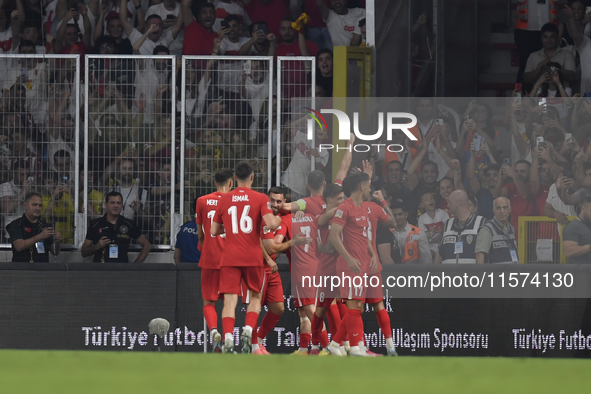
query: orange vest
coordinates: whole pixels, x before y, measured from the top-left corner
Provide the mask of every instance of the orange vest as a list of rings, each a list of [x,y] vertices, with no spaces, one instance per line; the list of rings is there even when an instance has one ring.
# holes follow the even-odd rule
[[[409,224],[411,230],[407,236],[404,246],[404,252],[402,256],[402,263],[406,263],[410,264],[415,262],[420,259],[419,240],[418,242],[419,233],[423,231],[423,230],[415,226]]]
[[[529,24],[528,21],[528,12],[529,14],[528,0],[525,0],[522,4],[517,6],[516,12],[517,16],[515,25],[515,29],[527,29]],[[550,0],[550,22],[558,25],[558,12],[556,8],[554,0]]]

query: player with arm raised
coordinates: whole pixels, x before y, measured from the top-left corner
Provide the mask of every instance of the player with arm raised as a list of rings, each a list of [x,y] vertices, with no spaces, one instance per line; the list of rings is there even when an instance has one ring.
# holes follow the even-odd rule
[[[322,196],[326,185],[325,176],[322,171],[317,170],[311,172],[308,176],[307,188],[310,190],[311,196],[284,205],[283,212],[292,212],[303,211],[309,213],[315,217],[324,213],[326,204]],[[336,175],[334,183],[340,185],[347,174],[352,161],[352,148],[355,138],[354,134],[351,133],[339,170]]]
[[[220,275],[220,262],[224,247],[224,235],[212,236],[211,231],[214,216],[219,202],[224,194],[230,192],[233,186],[233,176],[231,170],[227,169],[220,169],[215,175],[215,183],[217,191],[199,198],[196,204],[196,220],[201,257],[199,263],[201,270],[201,283],[203,303],[203,313],[208,327],[210,328],[211,336],[213,340],[213,352],[221,352],[221,335],[218,330],[218,324],[217,313],[215,309],[215,302],[221,298],[219,291]]]
[[[344,320],[335,337],[339,337],[340,330],[346,330],[351,344],[350,354],[354,356],[366,356],[364,345],[363,322],[361,318],[367,287],[364,278],[364,274],[377,272],[377,257],[368,236],[369,222],[367,212],[362,203],[369,198],[371,191],[369,174],[357,172],[348,176],[344,181],[343,188],[346,194],[351,195],[336,209],[334,217],[331,222],[331,229],[329,239],[339,255],[337,259],[337,275],[342,278],[340,291],[341,297],[347,300],[347,313]],[[335,338],[327,348],[331,354],[342,355]]]
[[[336,261],[339,255],[334,249],[328,238],[330,233],[331,227],[328,222],[332,219],[337,208],[344,200],[344,194],[340,185],[334,184],[329,184],[325,189],[323,193],[323,197],[326,202],[326,213],[318,218],[318,232],[317,247],[318,267],[316,272],[316,276],[320,281],[336,275]],[[316,354],[318,351],[318,344],[322,345],[324,352],[328,344],[328,334],[323,330],[324,316],[328,317],[329,328],[332,335],[335,335],[341,323],[341,319],[339,308],[335,301],[339,294],[331,292],[329,287],[322,285],[316,289],[316,308],[311,322],[312,340],[312,349],[310,354]],[[323,221],[319,220],[322,216]]]
[[[220,265],[220,285],[219,292],[224,295],[224,307],[222,313],[222,320],[224,339],[224,353],[233,353],[234,341],[233,333],[235,321],[235,311],[238,299],[238,295],[241,291],[241,281],[249,293],[249,303],[241,338],[243,352],[250,353],[251,347],[252,331],[256,327],[261,305],[261,293],[264,282],[264,276],[263,255],[260,246],[259,230],[264,223],[269,229],[274,230],[280,225],[281,220],[273,215],[267,196],[252,190],[251,186],[254,180],[254,168],[249,162],[243,161],[237,164],[234,177],[238,187],[234,190],[222,196],[215,214],[211,229],[211,235],[216,236],[226,232],[225,246]]]

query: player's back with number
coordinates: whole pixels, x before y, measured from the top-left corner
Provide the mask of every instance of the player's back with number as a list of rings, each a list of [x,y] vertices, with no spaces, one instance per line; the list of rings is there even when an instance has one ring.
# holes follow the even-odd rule
[[[265,194],[259,193],[248,188],[240,187],[222,196],[214,217],[216,223],[223,224],[226,236],[225,245],[221,266],[263,266],[263,257],[260,245],[259,235],[265,214],[272,214],[269,204],[269,199]]]
[[[214,217],[223,194],[217,191],[201,197],[197,200],[196,209],[196,223],[203,226],[204,239],[201,251],[201,256],[199,264],[200,268],[218,269],[224,248],[224,240],[222,236],[212,236],[210,232]]]
[[[353,202],[351,198],[348,198],[338,207],[333,218],[330,223],[333,224],[338,224],[342,226],[342,241],[345,248],[352,257],[360,262],[366,272],[371,258],[368,249],[368,237],[369,223],[367,209],[358,206]],[[339,255],[338,262],[340,268],[348,269],[343,257]]]

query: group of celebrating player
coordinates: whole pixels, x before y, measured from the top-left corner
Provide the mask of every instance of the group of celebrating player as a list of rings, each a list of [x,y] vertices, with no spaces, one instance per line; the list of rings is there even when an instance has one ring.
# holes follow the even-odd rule
[[[362,313],[365,302],[372,306],[386,340],[387,354],[395,356],[390,319],[383,302],[380,261],[377,256],[376,235],[378,222],[393,228],[396,222],[380,191],[371,194],[371,166],[367,163],[348,174],[351,161],[351,153],[346,151],[334,184],[327,185],[322,171],[313,171],[307,178],[311,196],[294,202],[287,202],[284,188],[272,187],[266,196],[250,189],[254,178],[254,169],[246,160],[236,166],[234,173],[226,169],[219,170],[214,177],[217,191],[197,199],[196,217],[201,255],[203,312],[213,340],[214,352],[234,353],[235,312],[239,294],[247,307],[244,326],[240,337],[242,353],[269,354],[263,345],[263,340],[278,322],[284,310],[283,288],[275,259],[277,254],[285,252],[289,259],[295,305],[300,317],[300,346],[293,354],[373,356],[365,346]],[[333,292],[322,279],[334,276],[344,278],[339,289]],[[215,301],[223,297],[224,304],[222,314],[222,335],[219,330]],[[316,277],[315,283],[324,282],[322,287],[303,287],[303,276]],[[269,309],[258,326],[258,319],[262,304]],[[332,337],[330,343],[324,320],[326,316]]]

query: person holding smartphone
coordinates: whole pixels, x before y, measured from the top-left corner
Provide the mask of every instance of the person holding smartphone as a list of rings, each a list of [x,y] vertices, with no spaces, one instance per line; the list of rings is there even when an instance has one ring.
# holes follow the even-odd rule
[[[42,209],[42,198],[40,194],[35,192],[30,192],[25,196],[25,200],[23,204],[24,209],[24,213],[22,217],[13,221],[6,226],[12,245],[12,262],[26,262],[30,263],[39,262],[49,262],[49,254],[50,252],[56,256],[60,253],[62,236],[59,232],[55,231],[52,225],[41,221]]]

